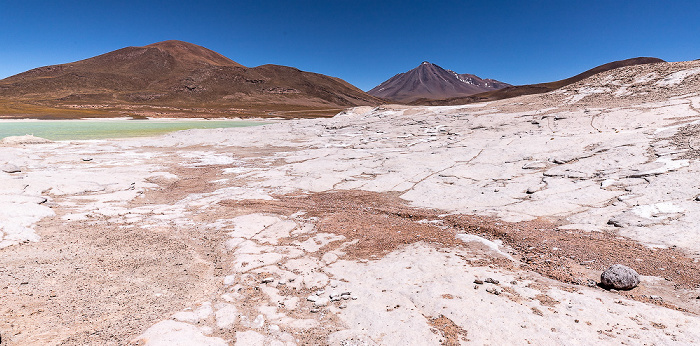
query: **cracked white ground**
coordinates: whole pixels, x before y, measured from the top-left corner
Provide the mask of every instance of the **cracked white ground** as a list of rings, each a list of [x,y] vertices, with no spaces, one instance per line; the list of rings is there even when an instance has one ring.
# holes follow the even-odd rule
[[[639,290],[668,305],[637,300],[595,287],[565,284],[521,267],[519,252],[494,240],[461,235],[465,245],[443,246],[418,240],[368,256],[351,255],[359,240],[319,228],[319,215],[309,215],[308,204],[255,210],[255,204],[332,191],[366,191],[399,196],[409,207],[436,210],[435,215],[460,214],[489,216],[503,223],[545,219],[563,231],[613,232],[651,247],[675,249],[695,263],[700,256],[700,208],[698,179],[700,148],[700,61],[637,66],[606,72],[552,93],[466,106],[354,108],[329,119],[283,121],[261,127],[184,131],[156,138],[23,144],[6,140],[0,150],[0,160],[21,168],[21,172],[0,173],[1,337],[8,345],[45,344],[248,345],[332,344],[336,345],[481,344],[690,344],[700,340],[700,292],[697,287],[678,287],[658,276],[644,276]],[[432,220],[415,220],[416,226],[445,227],[438,216]],[[473,284],[488,277],[499,283]],[[593,270],[584,279],[597,279]]]

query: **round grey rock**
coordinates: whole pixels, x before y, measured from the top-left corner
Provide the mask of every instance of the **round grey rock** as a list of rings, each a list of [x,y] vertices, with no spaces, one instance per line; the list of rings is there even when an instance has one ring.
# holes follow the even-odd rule
[[[604,271],[601,275],[601,285],[607,288],[612,288],[620,290],[629,290],[634,288],[639,284],[640,280],[639,274],[633,268],[618,264],[614,264]]]

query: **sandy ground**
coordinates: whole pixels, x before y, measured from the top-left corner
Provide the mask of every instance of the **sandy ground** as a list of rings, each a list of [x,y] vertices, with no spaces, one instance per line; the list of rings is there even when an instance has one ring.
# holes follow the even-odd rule
[[[700,246],[697,241],[700,206],[697,179],[700,151],[700,61],[637,66],[607,72],[555,92],[484,104],[448,107],[406,107],[354,108],[329,119],[294,120],[252,128],[184,131],[156,138],[39,143],[15,138],[4,140],[0,149],[0,343],[11,345],[268,345],[657,344],[691,344],[700,340]],[[643,276],[640,286],[627,292],[598,288],[601,271],[615,262],[631,266]]]

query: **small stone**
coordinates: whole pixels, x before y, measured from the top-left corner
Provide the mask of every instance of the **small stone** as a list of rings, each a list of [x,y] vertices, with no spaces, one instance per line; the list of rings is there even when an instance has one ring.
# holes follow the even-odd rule
[[[341,309],[343,309],[347,308],[347,305],[346,304],[342,304],[338,307]]]
[[[331,301],[340,301],[342,299],[340,294],[334,293],[329,296],[329,297]]]
[[[597,286],[597,284],[594,280],[590,279],[587,279],[586,285],[589,287],[593,287]]]
[[[533,161],[535,162],[530,162],[522,166],[522,169],[540,169],[548,167],[546,166],[548,165],[544,162],[540,161]]]
[[[351,298],[350,295],[341,295],[341,297],[343,300],[347,300]]]
[[[480,284],[479,285],[484,283],[483,281],[479,279],[475,279],[473,282],[476,284]]]
[[[351,298],[352,300],[356,300],[359,298],[356,296],[352,296]]]
[[[476,290],[480,288],[479,287],[478,285],[474,285],[474,289]]]
[[[270,283],[274,281],[274,278],[272,277],[267,277],[261,280],[262,283]]]
[[[501,292],[498,289],[490,287],[491,288],[487,288],[486,291],[495,295],[500,295]]]
[[[618,264],[614,264],[604,271],[601,275],[601,284],[605,287],[621,290],[629,290],[635,288],[640,282],[639,274],[633,268]]]
[[[83,159],[82,157],[82,161],[87,162],[92,161],[93,159],[88,157],[84,157]]]
[[[314,302],[318,301],[320,298],[320,297],[316,295],[312,295],[308,297],[307,296],[307,301]]]
[[[351,291],[345,291],[341,293],[341,297],[342,295],[346,295],[350,296],[351,295]]]
[[[321,289],[322,290],[317,290],[316,292],[317,296],[318,294],[319,296],[324,294],[325,292],[325,290]]]
[[[311,311],[309,312],[313,313],[317,313],[321,310],[317,308],[313,308],[309,310]]]
[[[495,284],[499,284],[499,281],[492,278],[488,278],[484,281],[487,283]]]
[[[657,295],[652,295],[649,297],[653,300],[662,300],[662,297],[661,297]]]

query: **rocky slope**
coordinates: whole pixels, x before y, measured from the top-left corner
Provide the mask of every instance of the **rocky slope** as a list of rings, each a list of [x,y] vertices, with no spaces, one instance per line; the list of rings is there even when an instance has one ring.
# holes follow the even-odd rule
[[[490,79],[483,79],[471,74],[458,74],[453,71],[444,69],[437,65],[424,61],[421,65],[407,72],[398,74],[370,90],[368,94],[378,97],[398,102],[409,102],[418,99],[441,99],[465,96],[498,89],[510,86],[509,84]]]
[[[470,105],[436,107],[385,106],[352,108],[332,118],[283,121],[259,127],[186,131],[149,139],[43,143],[35,139],[4,140],[0,156],[0,202],[0,272],[3,307],[0,311],[0,334],[5,345],[164,344],[238,345],[407,345],[419,340],[425,345],[498,344],[641,344],[690,345],[700,340],[700,246],[697,241],[700,207],[697,175],[700,170],[700,61],[629,66],[600,73],[552,92]],[[614,263],[627,265],[642,275],[639,286],[629,291],[607,290],[597,286],[602,271]]]
[[[622,67],[665,62],[661,59],[648,57],[638,57],[604,64],[591,69],[569,78],[552,82],[535,84],[512,86],[509,85],[494,91],[487,91],[464,97],[454,97],[437,100],[428,98],[414,100],[411,104],[418,105],[457,105],[505,99],[519,96],[546,93],[585,79],[599,73]]]
[[[207,113],[211,116],[222,115],[265,115],[269,112],[282,111],[317,110],[328,112],[350,106],[380,104],[380,100],[371,96],[342,80],[324,75],[301,71],[292,67],[269,65],[247,68],[211,50],[189,43],[178,41],[165,41],[141,47],[128,47],[88,59],[66,64],[41,67],[0,80],[0,97],[4,102],[0,107],[10,102],[61,109],[93,110],[97,113],[104,113],[156,115],[160,113]],[[26,114],[51,112],[30,107],[7,106],[3,114]]]

